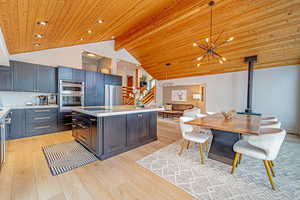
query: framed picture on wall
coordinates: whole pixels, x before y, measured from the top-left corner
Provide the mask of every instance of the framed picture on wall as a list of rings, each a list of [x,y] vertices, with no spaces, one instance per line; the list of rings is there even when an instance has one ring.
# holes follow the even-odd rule
[[[172,90],[172,95],[171,93],[172,97],[172,101],[187,101],[187,90]]]

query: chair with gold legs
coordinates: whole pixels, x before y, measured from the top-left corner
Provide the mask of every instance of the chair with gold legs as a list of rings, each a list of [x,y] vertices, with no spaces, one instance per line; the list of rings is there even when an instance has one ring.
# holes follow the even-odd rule
[[[204,164],[204,156],[203,147],[205,143],[206,151],[208,151],[208,143],[209,135],[201,133],[194,131],[194,127],[191,125],[186,124],[184,123],[192,120],[195,118],[187,117],[181,117],[180,120],[180,127],[183,139],[183,141],[181,144],[181,148],[179,154],[180,155],[182,154],[183,150],[188,148],[190,142],[200,143],[200,156],[201,164]]]
[[[269,180],[273,190],[275,190],[275,186],[273,182],[273,177],[275,177],[274,166],[273,160],[275,160],[286,135],[286,131],[282,129],[276,128],[265,128],[260,131],[261,134],[258,136],[250,135],[247,141],[243,140],[238,141],[234,144],[233,149],[236,153],[234,159],[231,173],[233,174],[241,155],[245,155],[254,158],[262,160],[266,169]]]

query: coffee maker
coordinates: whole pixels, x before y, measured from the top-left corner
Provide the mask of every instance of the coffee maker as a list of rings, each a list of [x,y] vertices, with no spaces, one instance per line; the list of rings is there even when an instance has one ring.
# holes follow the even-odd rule
[[[41,105],[48,105],[48,96],[46,95],[41,95],[37,96],[38,98],[38,104]]]

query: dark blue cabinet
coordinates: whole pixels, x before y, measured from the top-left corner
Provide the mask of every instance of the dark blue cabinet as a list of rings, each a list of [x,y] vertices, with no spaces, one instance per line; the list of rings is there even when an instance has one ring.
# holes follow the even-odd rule
[[[12,90],[12,72],[11,67],[1,66],[0,67],[0,91],[8,91]]]
[[[13,68],[13,89],[14,91],[18,91],[29,92],[36,91],[36,71],[37,65],[29,63],[15,61],[11,61],[11,65]]]
[[[11,111],[11,120],[10,129],[10,133],[8,137],[10,139],[12,139],[26,137],[26,133],[25,128],[26,130],[25,121],[25,110],[23,109],[16,109]]]
[[[69,68],[71,67],[64,67],[60,66],[58,69],[58,74],[59,80],[63,80],[79,82],[84,82],[85,80],[85,72],[84,70]]]
[[[59,80],[65,80],[72,81],[73,75],[72,76],[73,72],[72,68],[64,67],[58,67],[58,76]]]
[[[85,105],[88,106],[100,106],[104,105],[104,75],[100,73],[91,71],[86,71],[85,74]]]
[[[45,66],[39,65],[36,70],[37,70],[36,83],[36,91],[38,92],[53,93],[57,93],[57,77],[56,68],[48,66]]]
[[[105,74],[104,81],[106,85],[116,85],[121,86],[122,84],[122,77],[117,75],[107,74]]]

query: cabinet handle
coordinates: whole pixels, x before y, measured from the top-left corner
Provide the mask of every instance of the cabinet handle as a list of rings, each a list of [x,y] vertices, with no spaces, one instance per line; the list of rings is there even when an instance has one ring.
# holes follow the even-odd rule
[[[63,115],[66,117],[73,117],[73,115]]]
[[[50,128],[50,125],[46,125],[48,126],[43,126],[35,127],[34,130],[42,129],[46,128]]]
[[[50,112],[50,110],[36,110],[33,112]]]
[[[142,114],[138,114],[139,119],[140,118],[144,116]]]
[[[35,120],[39,120],[46,119],[50,119],[50,117],[37,117],[33,119]]]
[[[90,121],[96,121],[96,119],[90,119]]]
[[[84,129],[88,128],[87,127],[80,124],[77,125]]]
[[[73,123],[66,123],[63,125],[73,125]]]

